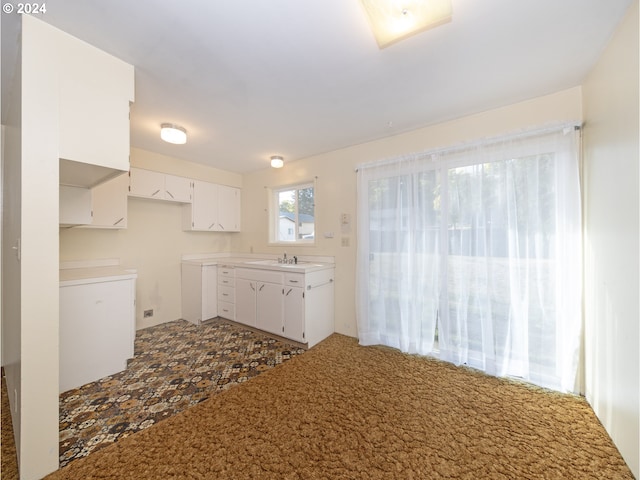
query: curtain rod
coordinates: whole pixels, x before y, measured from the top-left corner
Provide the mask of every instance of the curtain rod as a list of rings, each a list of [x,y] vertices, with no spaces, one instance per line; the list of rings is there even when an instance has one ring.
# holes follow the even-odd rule
[[[382,166],[397,162],[399,157],[414,155],[416,159],[435,155],[450,154],[457,153],[475,148],[482,145],[486,146],[506,141],[538,136],[554,133],[563,132],[565,135],[571,131],[576,131],[582,129],[582,124],[577,122],[564,122],[566,123],[553,124],[545,127],[521,131],[498,136],[484,138],[446,147],[440,147],[433,149],[420,152],[412,152],[395,156],[395,157],[366,162],[356,165],[355,172],[361,169]]]

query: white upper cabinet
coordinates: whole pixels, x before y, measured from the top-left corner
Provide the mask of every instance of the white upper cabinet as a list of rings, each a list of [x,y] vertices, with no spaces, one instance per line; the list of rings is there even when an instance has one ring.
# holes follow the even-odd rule
[[[236,232],[240,231],[240,189],[197,180],[193,180],[193,199],[191,205],[185,205],[183,213],[183,230],[208,231]]]
[[[60,62],[59,75],[59,159],[103,167],[100,178],[89,178],[83,186],[92,187],[104,180],[115,175],[113,170],[125,171],[129,170],[130,136],[129,113],[130,103],[134,101],[134,67],[88,44],[70,36],[61,37],[59,55]],[[65,183],[65,179],[61,175],[61,183]]]
[[[240,231],[240,208],[241,204],[240,189],[228,186],[220,185],[218,188],[218,219],[219,229],[222,231],[228,231],[235,232]]]
[[[185,203],[191,203],[192,199],[192,181],[186,178],[138,168],[131,168],[130,173],[130,182],[129,195],[139,197],[157,199]]]
[[[218,215],[218,185],[211,183],[197,180],[193,180],[193,200],[191,205],[185,205],[183,213],[183,230],[213,231],[217,231]]]
[[[129,184],[128,174],[124,173],[117,177],[107,181],[91,189],[92,193],[92,221],[89,227],[104,228],[123,229],[127,227],[127,196]]]
[[[165,175],[165,199],[171,201],[183,203],[190,203],[192,200],[192,180],[188,178],[171,175]]]

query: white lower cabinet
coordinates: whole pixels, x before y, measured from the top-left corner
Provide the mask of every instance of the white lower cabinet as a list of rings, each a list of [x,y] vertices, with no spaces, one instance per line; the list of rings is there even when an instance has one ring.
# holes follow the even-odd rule
[[[310,347],[327,337],[334,331],[334,269],[328,269],[306,273],[284,273],[279,271],[244,268],[236,268],[236,321],[302,343],[306,343]]]
[[[114,374],[126,369],[128,359],[133,358],[134,354],[135,326],[135,278],[128,278],[121,280],[83,280],[83,283],[60,286],[60,318],[59,339],[60,343],[59,366],[59,391],[63,392]]]
[[[282,314],[283,306],[282,291],[283,273],[275,271],[245,268],[236,268],[236,321],[243,324],[261,329],[271,333],[282,335]]]
[[[217,277],[217,265],[204,265],[197,263],[182,263],[182,318],[195,324],[199,324],[204,321],[218,316]]]

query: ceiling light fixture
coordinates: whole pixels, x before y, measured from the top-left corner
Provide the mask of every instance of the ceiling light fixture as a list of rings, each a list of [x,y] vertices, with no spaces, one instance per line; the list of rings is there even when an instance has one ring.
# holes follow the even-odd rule
[[[451,0],[360,0],[368,16],[375,37],[380,49],[418,33],[451,21],[452,11]]]
[[[187,134],[186,129],[180,126],[174,124],[168,123],[163,123],[161,126],[161,131],[160,135],[162,140],[169,143],[176,144],[185,144],[187,140]]]
[[[271,163],[271,167],[276,168],[282,168],[284,164],[283,157],[281,156],[271,156],[270,159]]]

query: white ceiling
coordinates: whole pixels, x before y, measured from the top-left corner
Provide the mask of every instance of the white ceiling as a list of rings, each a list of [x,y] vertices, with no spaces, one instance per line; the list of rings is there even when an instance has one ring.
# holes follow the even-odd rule
[[[110,0],[52,0],[41,19],[136,66],[136,100],[131,109],[131,140],[132,146],[240,173],[267,167],[269,155],[279,154],[291,161],[580,85],[601,53],[632,0],[453,0],[453,21],[379,51],[359,0]],[[2,30],[3,106],[12,58],[11,45],[16,43],[17,28],[4,13]],[[187,145],[168,145],[159,139],[159,127],[162,122],[178,123],[189,131]]]

